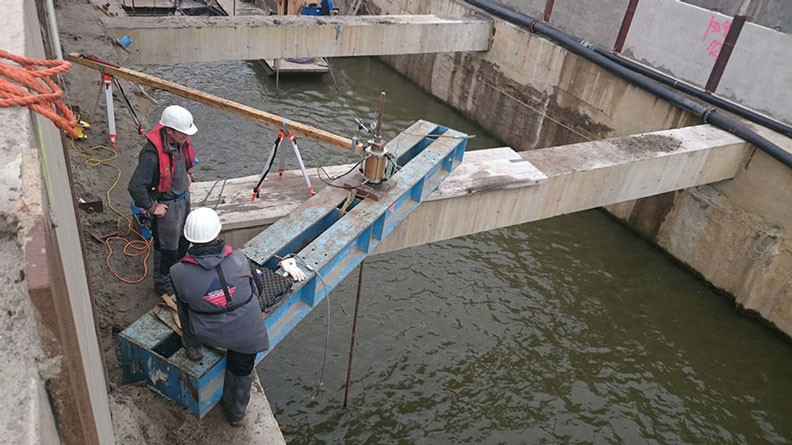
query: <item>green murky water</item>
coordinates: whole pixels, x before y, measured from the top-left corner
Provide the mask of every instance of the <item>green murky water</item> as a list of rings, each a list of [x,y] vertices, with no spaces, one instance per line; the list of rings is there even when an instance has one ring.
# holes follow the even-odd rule
[[[258,367],[262,382],[287,439],[295,443],[782,443],[792,442],[792,346],[758,323],[739,314],[728,300],[601,212],[590,211],[372,257],[365,263],[363,296],[349,408],[341,409],[357,274],[348,278],[332,293],[329,304],[331,331],[323,386],[316,393],[326,338],[327,309],[322,304]],[[244,62],[159,68],[146,71],[351,137],[355,132],[354,116],[372,120],[380,89],[388,92],[386,136],[391,137],[420,117],[478,135],[469,145],[472,149],[502,145],[466,119],[372,59],[335,60],[334,64],[341,94],[336,93],[330,75],[319,79],[281,79],[281,98],[274,97],[274,83],[253,64]],[[258,173],[275,134],[272,128],[163,95],[162,99],[190,106],[200,130],[195,139],[201,158],[199,172],[206,179]],[[337,164],[353,159],[341,151],[303,140],[299,142],[308,166]]]

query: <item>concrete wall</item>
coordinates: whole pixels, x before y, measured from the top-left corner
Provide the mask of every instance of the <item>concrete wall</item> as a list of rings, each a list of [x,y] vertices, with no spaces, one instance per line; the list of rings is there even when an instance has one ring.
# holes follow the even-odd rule
[[[673,0],[644,0],[639,3],[624,49],[624,54],[638,61],[700,86],[705,85],[731,22],[731,17]],[[781,120],[792,123],[792,91],[789,87],[792,83],[792,36],[746,22],[716,93]]]
[[[749,8],[749,13],[752,17],[750,21],[762,26],[787,33],[792,32],[792,6],[788,0],[752,0],[756,6],[752,6],[753,12]],[[737,15],[744,0],[681,0],[687,3],[712,10],[730,16]]]
[[[515,148],[526,149],[576,142],[575,138],[598,138],[631,134],[692,124],[695,120],[672,107],[545,40],[496,19],[496,35],[491,52],[481,55],[389,57],[384,60],[425,89],[458,109]],[[792,199],[792,171],[762,152],[755,152],[733,180],[611,206],[608,210],[697,272],[715,286],[733,295],[738,305],[756,313],[792,337]],[[679,30],[669,31],[669,24],[680,27],[690,26],[685,10],[694,10],[693,18],[708,21],[713,13],[673,1],[666,2],[667,9],[652,9],[658,1],[644,0],[638,5],[643,17],[638,22],[650,27],[657,38],[645,40],[641,45],[654,45],[658,59],[676,57],[667,44]],[[458,14],[470,13],[463,5],[447,0],[414,6],[423,14],[436,9]],[[409,0],[373,0],[385,12],[411,7]],[[765,129],[757,129],[764,136],[792,153],[792,141]],[[757,69],[753,79],[764,79],[774,71]],[[764,98],[783,96],[787,91],[766,91]],[[573,130],[567,130],[549,119],[559,120]],[[770,46],[775,52],[787,49]],[[692,52],[691,44],[682,47]],[[774,75],[789,75],[788,70]]]
[[[549,23],[574,36],[580,37],[607,48],[613,47],[621,25],[629,0],[600,0],[588,2],[577,0],[555,0]],[[546,0],[500,0],[500,3],[522,13],[540,20],[543,18]]]
[[[0,108],[0,121],[5,126],[0,134],[0,180],[3,184],[0,211],[0,237],[1,241],[0,274],[7,287],[0,297],[4,311],[4,335],[10,335],[1,348],[0,397],[9,411],[0,422],[0,440],[10,443],[59,443],[58,432],[65,443],[113,443],[103,366],[100,359],[72,193],[60,132],[49,120],[22,107]],[[0,47],[15,54],[39,59],[46,58],[37,2],[29,0],[0,0]]]
[[[612,206],[609,210],[675,257],[695,270],[707,281],[734,296],[738,305],[757,314],[788,335],[792,337],[792,205],[792,170],[758,150],[746,166],[733,180],[691,189],[661,197],[635,201]],[[790,151],[790,141],[786,139],[786,148]]]
[[[495,40],[489,52],[477,54],[433,54],[387,57],[382,59],[427,91],[457,108],[515,149],[524,150],[679,127],[695,123],[694,117],[615,77],[546,40],[501,20],[495,20]],[[374,3],[381,6],[382,13],[400,13],[414,3],[418,13],[445,15],[469,15],[473,10],[462,3],[449,0],[419,3],[407,1],[386,0]],[[641,117],[637,119],[636,110],[641,110]]]
[[[25,258],[27,239],[35,234],[35,225],[43,219],[41,204],[41,178],[38,153],[33,143],[34,128],[29,111],[25,108],[0,107],[0,120],[4,127],[0,135],[0,228],[0,279],[3,283],[3,291],[0,295],[0,309],[3,316],[0,322],[0,332],[9,336],[0,348],[0,401],[9,410],[0,420],[0,441],[7,443],[33,444],[38,443],[59,443],[58,431],[53,416],[53,411],[44,389],[47,378],[39,372],[38,363],[48,363],[57,370],[57,359],[45,351],[46,331],[40,331],[37,319],[41,317],[27,292],[29,283],[21,259]],[[34,2],[0,0],[0,9],[5,12],[0,18],[0,48],[19,54],[26,54],[29,35],[22,18],[36,20]]]
[[[625,44],[624,55],[681,79],[703,87],[706,83],[726,34],[726,28],[735,12],[735,6],[742,0],[699,0],[684,2],[677,0],[640,0]],[[792,22],[792,3],[788,0],[767,0],[759,10],[760,24],[746,23],[716,93],[727,98],[788,123],[792,123],[792,87],[792,36],[764,26],[776,27],[770,23],[783,23],[782,29],[786,31]],[[607,48],[612,48],[619,31],[628,0],[599,0],[595,1],[555,0],[550,23],[565,32]],[[499,0],[504,5],[538,19],[542,18],[546,0]],[[406,0],[376,0],[388,13],[402,13],[408,8],[429,10]],[[719,13],[689,4],[694,2],[712,6],[716,4],[725,13]]]

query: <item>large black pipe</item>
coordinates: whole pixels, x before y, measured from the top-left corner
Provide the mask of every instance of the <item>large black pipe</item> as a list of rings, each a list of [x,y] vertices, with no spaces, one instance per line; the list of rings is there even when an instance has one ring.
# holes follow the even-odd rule
[[[704,123],[708,123],[743,139],[764,151],[788,167],[792,168],[792,155],[733,119],[719,114],[715,108],[705,106],[636,72],[631,70],[592,50],[580,41],[550,25],[489,0],[465,0],[470,4],[480,8],[496,16],[551,40],[571,52],[602,67],[633,84],[653,94],[698,116]]]
[[[613,53],[603,48],[595,46],[594,51],[623,66],[629,69],[663,84],[683,92],[705,102],[709,103],[729,112],[792,138],[792,126],[787,125],[739,105],[714,95],[704,90],[681,81]]]

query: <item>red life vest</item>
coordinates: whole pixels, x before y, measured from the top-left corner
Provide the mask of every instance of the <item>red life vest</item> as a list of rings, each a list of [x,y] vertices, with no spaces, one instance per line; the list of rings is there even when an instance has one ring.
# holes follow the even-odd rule
[[[192,255],[186,254],[182,260],[182,262],[185,262],[198,265],[197,264],[199,263],[191,256]],[[233,247],[226,244],[224,253],[224,257],[228,257],[233,251]]]
[[[146,138],[155,146],[158,154],[159,172],[160,174],[157,189],[157,193],[168,193],[171,189],[173,174],[172,168],[173,164],[172,154],[165,151],[163,137],[165,127],[158,123],[150,132],[146,134]],[[185,165],[187,172],[191,169],[194,163],[195,156],[192,141],[188,138],[180,147],[185,161]]]

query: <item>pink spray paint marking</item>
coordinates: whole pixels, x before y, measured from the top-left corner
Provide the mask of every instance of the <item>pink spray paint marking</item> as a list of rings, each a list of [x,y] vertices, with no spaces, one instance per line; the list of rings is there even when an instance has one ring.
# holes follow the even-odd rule
[[[706,47],[707,55],[716,60],[723,45],[723,40],[719,40],[718,37],[722,33],[724,40],[731,26],[731,21],[725,18],[722,22],[717,20],[717,17],[714,13],[710,18],[701,41],[706,42],[709,36],[714,38],[708,42]]]

